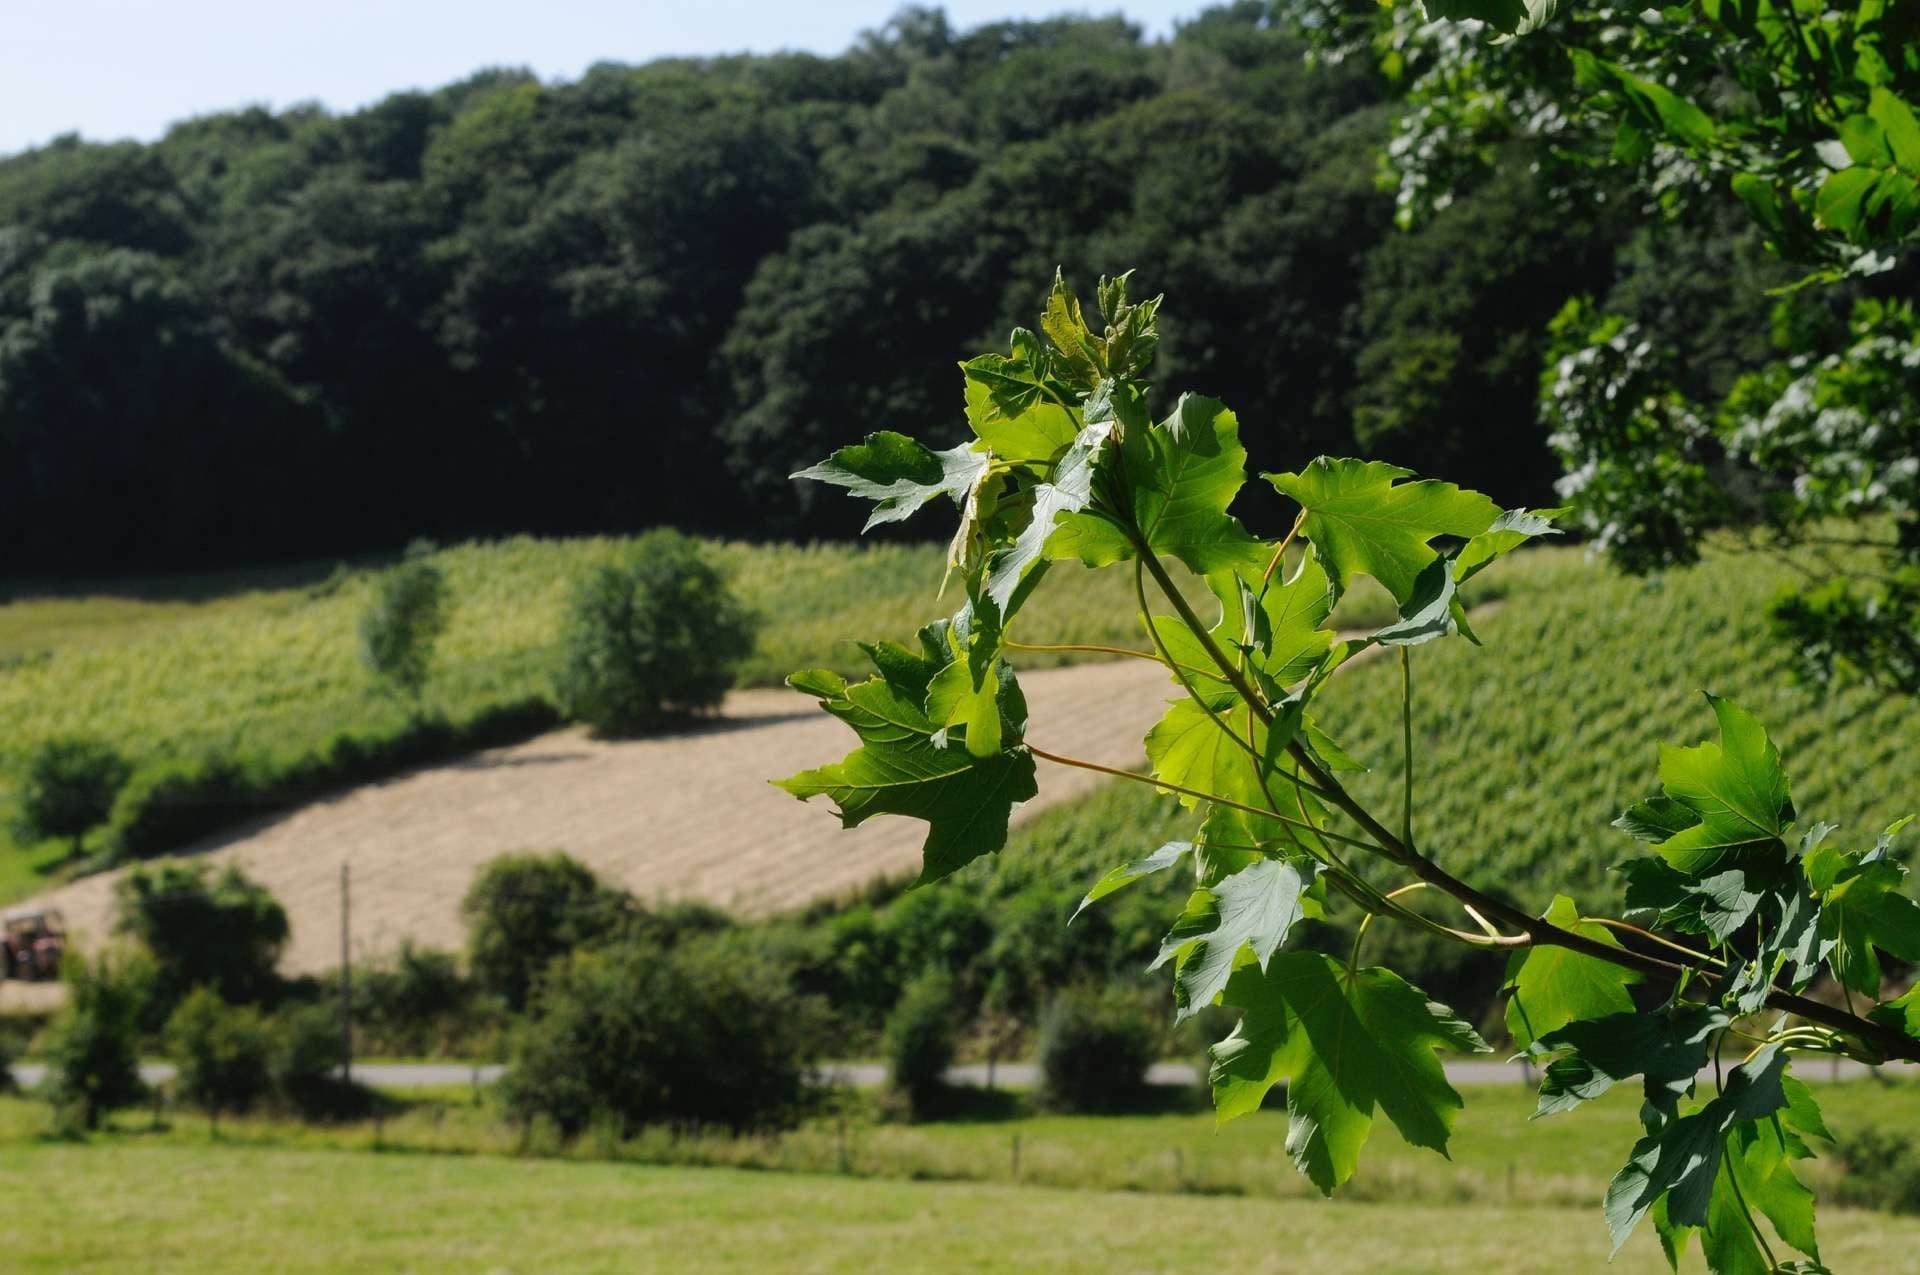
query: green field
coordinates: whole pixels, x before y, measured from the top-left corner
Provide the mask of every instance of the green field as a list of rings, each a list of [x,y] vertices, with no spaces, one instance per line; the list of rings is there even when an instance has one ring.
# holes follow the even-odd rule
[[[511,1133],[458,1094],[421,1102],[384,1124],[314,1129],[262,1121],[228,1122],[216,1144],[199,1116],[181,1115],[162,1133],[131,1112],[118,1130],[81,1145],[43,1139],[44,1107],[0,1099],[0,1190],[7,1191],[11,1270],[399,1270],[762,1270],[777,1251],[780,1270],[1181,1270],[1199,1266],[1380,1272],[1605,1271],[1607,1243],[1597,1201],[1634,1124],[1632,1099],[1616,1095],[1586,1113],[1529,1124],[1530,1097],[1507,1088],[1470,1090],[1450,1164],[1379,1131],[1347,1200],[1308,1200],[1281,1147],[1285,1117],[1268,1111],[1214,1133],[1207,1115],[1019,1119],[912,1126],[856,1124],[846,1143],[855,1176],[824,1174],[839,1153],[837,1125],[827,1120],[781,1139],[663,1139],[597,1148],[590,1137],[567,1158],[509,1156]],[[1822,1208],[1822,1252],[1837,1271],[1881,1274],[1920,1270],[1920,1220]],[[1865,1122],[1910,1125],[1920,1114],[1920,1087],[1863,1082],[1818,1089],[1830,1122],[1841,1135]],[[1651,1271],[1660,1260],[1647,1227],[1610,1269]],[[1513,1266],[1523,1231],[1533,1266]],[[1014,1137],[1021,1141],[1019,1183],[1011,1182]]]

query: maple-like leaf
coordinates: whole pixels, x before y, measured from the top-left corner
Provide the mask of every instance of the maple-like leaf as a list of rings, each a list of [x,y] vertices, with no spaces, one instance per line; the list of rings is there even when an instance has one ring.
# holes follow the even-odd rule
[[[1256,963],[1243,964],[1230,978],[1222,1000],[1245,1015],[1233,1034],[1212,1048],[1210,1078],[1221,1121],[1256,1110],[1270,1087],[1285,1080],[1290,1127],[1286,1146],[1296,1165],[1326,1195],[1351,1178],[1377,1112],[1383,1112],[1410,1144],[1445,1152],[1454,1117],[1463,1105],[1460,1096],[1448,1083],[1436,1049],[1488,1050],[1470,1026],[1390,970],[1374,967],[1355,970],[1323,953],[1277,953],[1264,970]]]
[[[792,475],[846,488],[851,494],[877,502],[863,529],[906,519],[935,496],[946,495],[964,506],[992,462],[987,452],[967,443],[938,453],[904,435],[886,430],[869,435],[865,442],[838,449],[828,459]]]
[[[1298,920],[1322,912],[1311,892],[1319,874],[1314,861],[1261,858],[1213,885],[1195,891],[1167,936],[1150,969],[1174,961],[1177,1022],[1210,1005],[1225,988],[1244,949],[1264,968]]]
[[[1516,1045],[1522,1048],[1574,1021],[1633,1011],[1633,1001],[1626,988],[1640,981],[1640,974],[1616,964],[1561,947],[1537,946],[1520,950],[1510,958],[1505,986],[1512,994],[1506,1006],[1506,1022]],[[1547,922],[1609,946],[1620,946],[1608,928],[1584,921],[1570,898],[1557,894],[1543,917]]]

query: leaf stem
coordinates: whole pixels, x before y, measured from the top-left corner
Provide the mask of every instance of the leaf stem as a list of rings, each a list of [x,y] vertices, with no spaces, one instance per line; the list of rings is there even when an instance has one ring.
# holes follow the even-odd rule
[[[1717,958],[1665,938],[1658,934],[1627,922],[1611,918],[1594,916],[1582,916],[1582,921],[1634,934],[1698,961],[1725,967],[1725,962]]]
[[[1764,1235],[1753,1217],[1751,1207],[1746,1200],[1738,1182],[1738,1176],[1733,1166],[1735,1157],[1730,1154],[1730,1148],[1723,1147],[1722,1163],[1728,1179],[1743,1216],[1764,1256],[1769,1271],[1779,1270],[1779,1263]]]
[[[1283,558],[1284,553],[1296,537],[1304,523],[1307,511],[1303,508],[1286,535],[1278,544],[1263,573],[1261,581],[1263,589],[1271,579]]]
[[[1402,838],[1410,849],[1415,845],[1413,833],[1414,779],[1412,709],[1412,684],[1409,647],[1402,645],[1400,649],[1400,662],[1402,678],[1403,754],[1404,797]]]

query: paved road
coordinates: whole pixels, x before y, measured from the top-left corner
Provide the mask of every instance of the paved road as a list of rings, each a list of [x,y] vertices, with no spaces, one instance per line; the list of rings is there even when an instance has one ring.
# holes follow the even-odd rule
[[[421,1089],[496,1082],[505,1068],[498,1064],[435,1063],[367,1063],[354,1066],[354,1078],[361,1083],[388,1089]],[[1461,1086],[1506,1084],[1534,1086],[1539,1073],[1521,1064],[1501,1061],[1449,1061],[1444,1065],[1449,1082]],[[879,1063],[839,1063],[825,1065],[822,1076],[830,1083],[859,1088],[877,1088],[886,1081],[886,1068]],[[1808,1081],[1859,1079],[1871,1070],[1860,1063],[1804,1057],[1796,1074]],[[1163,1062],[1149,1068],[1148,1083],[1167,1086],[1198,1085],[1199,1069],[1187,1063]],[[993,1067],[993,1083],[1017,1088],[1037,1085],[1040,1071],[1034,1063],[1008,1062]],[[989,1068],[984,1064],[963,1064],[949,1070],[948,1079],[957,1085],[985,1086]],[[15,1079],[24,1088],[33,1088],[45,1080],[45,1065],[21,1062],[13,1068]],[[141,1065],[142,1078],[151,1085],[172,1080],[176,1069],[168,1063],[150,1062]],[[1881,1071],[1898,1075],[1920,1074],[1920,1068],[1895,1063]]]

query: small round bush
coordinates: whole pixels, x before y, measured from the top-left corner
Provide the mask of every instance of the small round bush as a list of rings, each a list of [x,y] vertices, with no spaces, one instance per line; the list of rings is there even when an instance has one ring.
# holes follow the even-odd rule
[[[271,1033],[258,1010],[250,1006],[230,1006],[208,987],[200,987],[185,996],[169,1020],[167,1034],[177,1068],[177,1083],[182,1096],[208,1113],[214,1122],[223,1111],[246,1111],[270,1091]]]
[[[434,646],[446,626],[446,582],[443,573],[422,555],[410,551],[409,559],[383,575],[373,604],[360,621],[361,652],[364,663],[389,686],[418,703],[430,671]]]
[[[1138,1100],[1159,1041],[1156,1027],[1139,1003],[1117,988],[1099,990],[1071,989],[1058,996],[1043,1015],[1040,1030],[1041,1099],[1050,1107],[1069,1112],[1105,1113],[1123,1110]]]
[[[85,832],[106,821],[132,770],[124,758],[108,744],[87,738],[69,737],[46,740],[30,756],[18,799],[16,834],[24,843],[53,838],[71,838],[77,851]]]
[[[280,988],[276,965],[290,933],[286,911],[267,889],[230,866],[213,876],[207,863],[168,863],[129,872],[115,886],[116,929],[137,939],[152,956],[157,976],[146,1025],[158,1028],[193,988],[207,986],[228,1003],[249,1003],[269,999]]]
[[[500,1094],[509,1114],[522,1118],[545,1117],[568,1138],[600,1125],[625,1135],[649,1124],[691,1129],[711,1125],[737,1132],[789,1124],[800,1111],[821,1035],[816,1004],[794,992],[791,972],[722,933],[666,949],[633,939],[608,948],[575,953],[554,968],[533,1011],[516,1034]]]
[[[948,1095],[945,1076],[954,1059],[956,1002],[952,981],[945,973],[935,971],[918,977],[906,990],[884,1026],[883,1041],[891,1088],[906,1102],[914,1119],[924,1119],[936,1114]]]
[[[704,557],[696,540],[664,528],[640,536],[626,565],[599,567],[579,582],[569,603],[563,627],[556,691],[564,713],[604,734],[621,735],[658,727],[677,715],[715,709],[733,683],[737,666],[751,653],[755,626],[751,614],[731,595],[724,574]]]
[[[460,906],[468,934],[468,957],[472,978],[480,989],[501,998],[509,1008],[518,1011],[527,1005],[543,972],[559,957],[579,948],[600,944],[627,931],[634,917],[633,900],[623,892],[605,887],[590,869],[563,853],[498,856],[481,867]]]
[[[337,1010],[325,1003],[292,1003],[282,1006],[268,1022],[269,1036],[268,1075],[272,1090],[281,1099],[306,1115],[335,1114],[345,1100],[353,1097],[335,1076],[342,1060],[342,1039]]]

